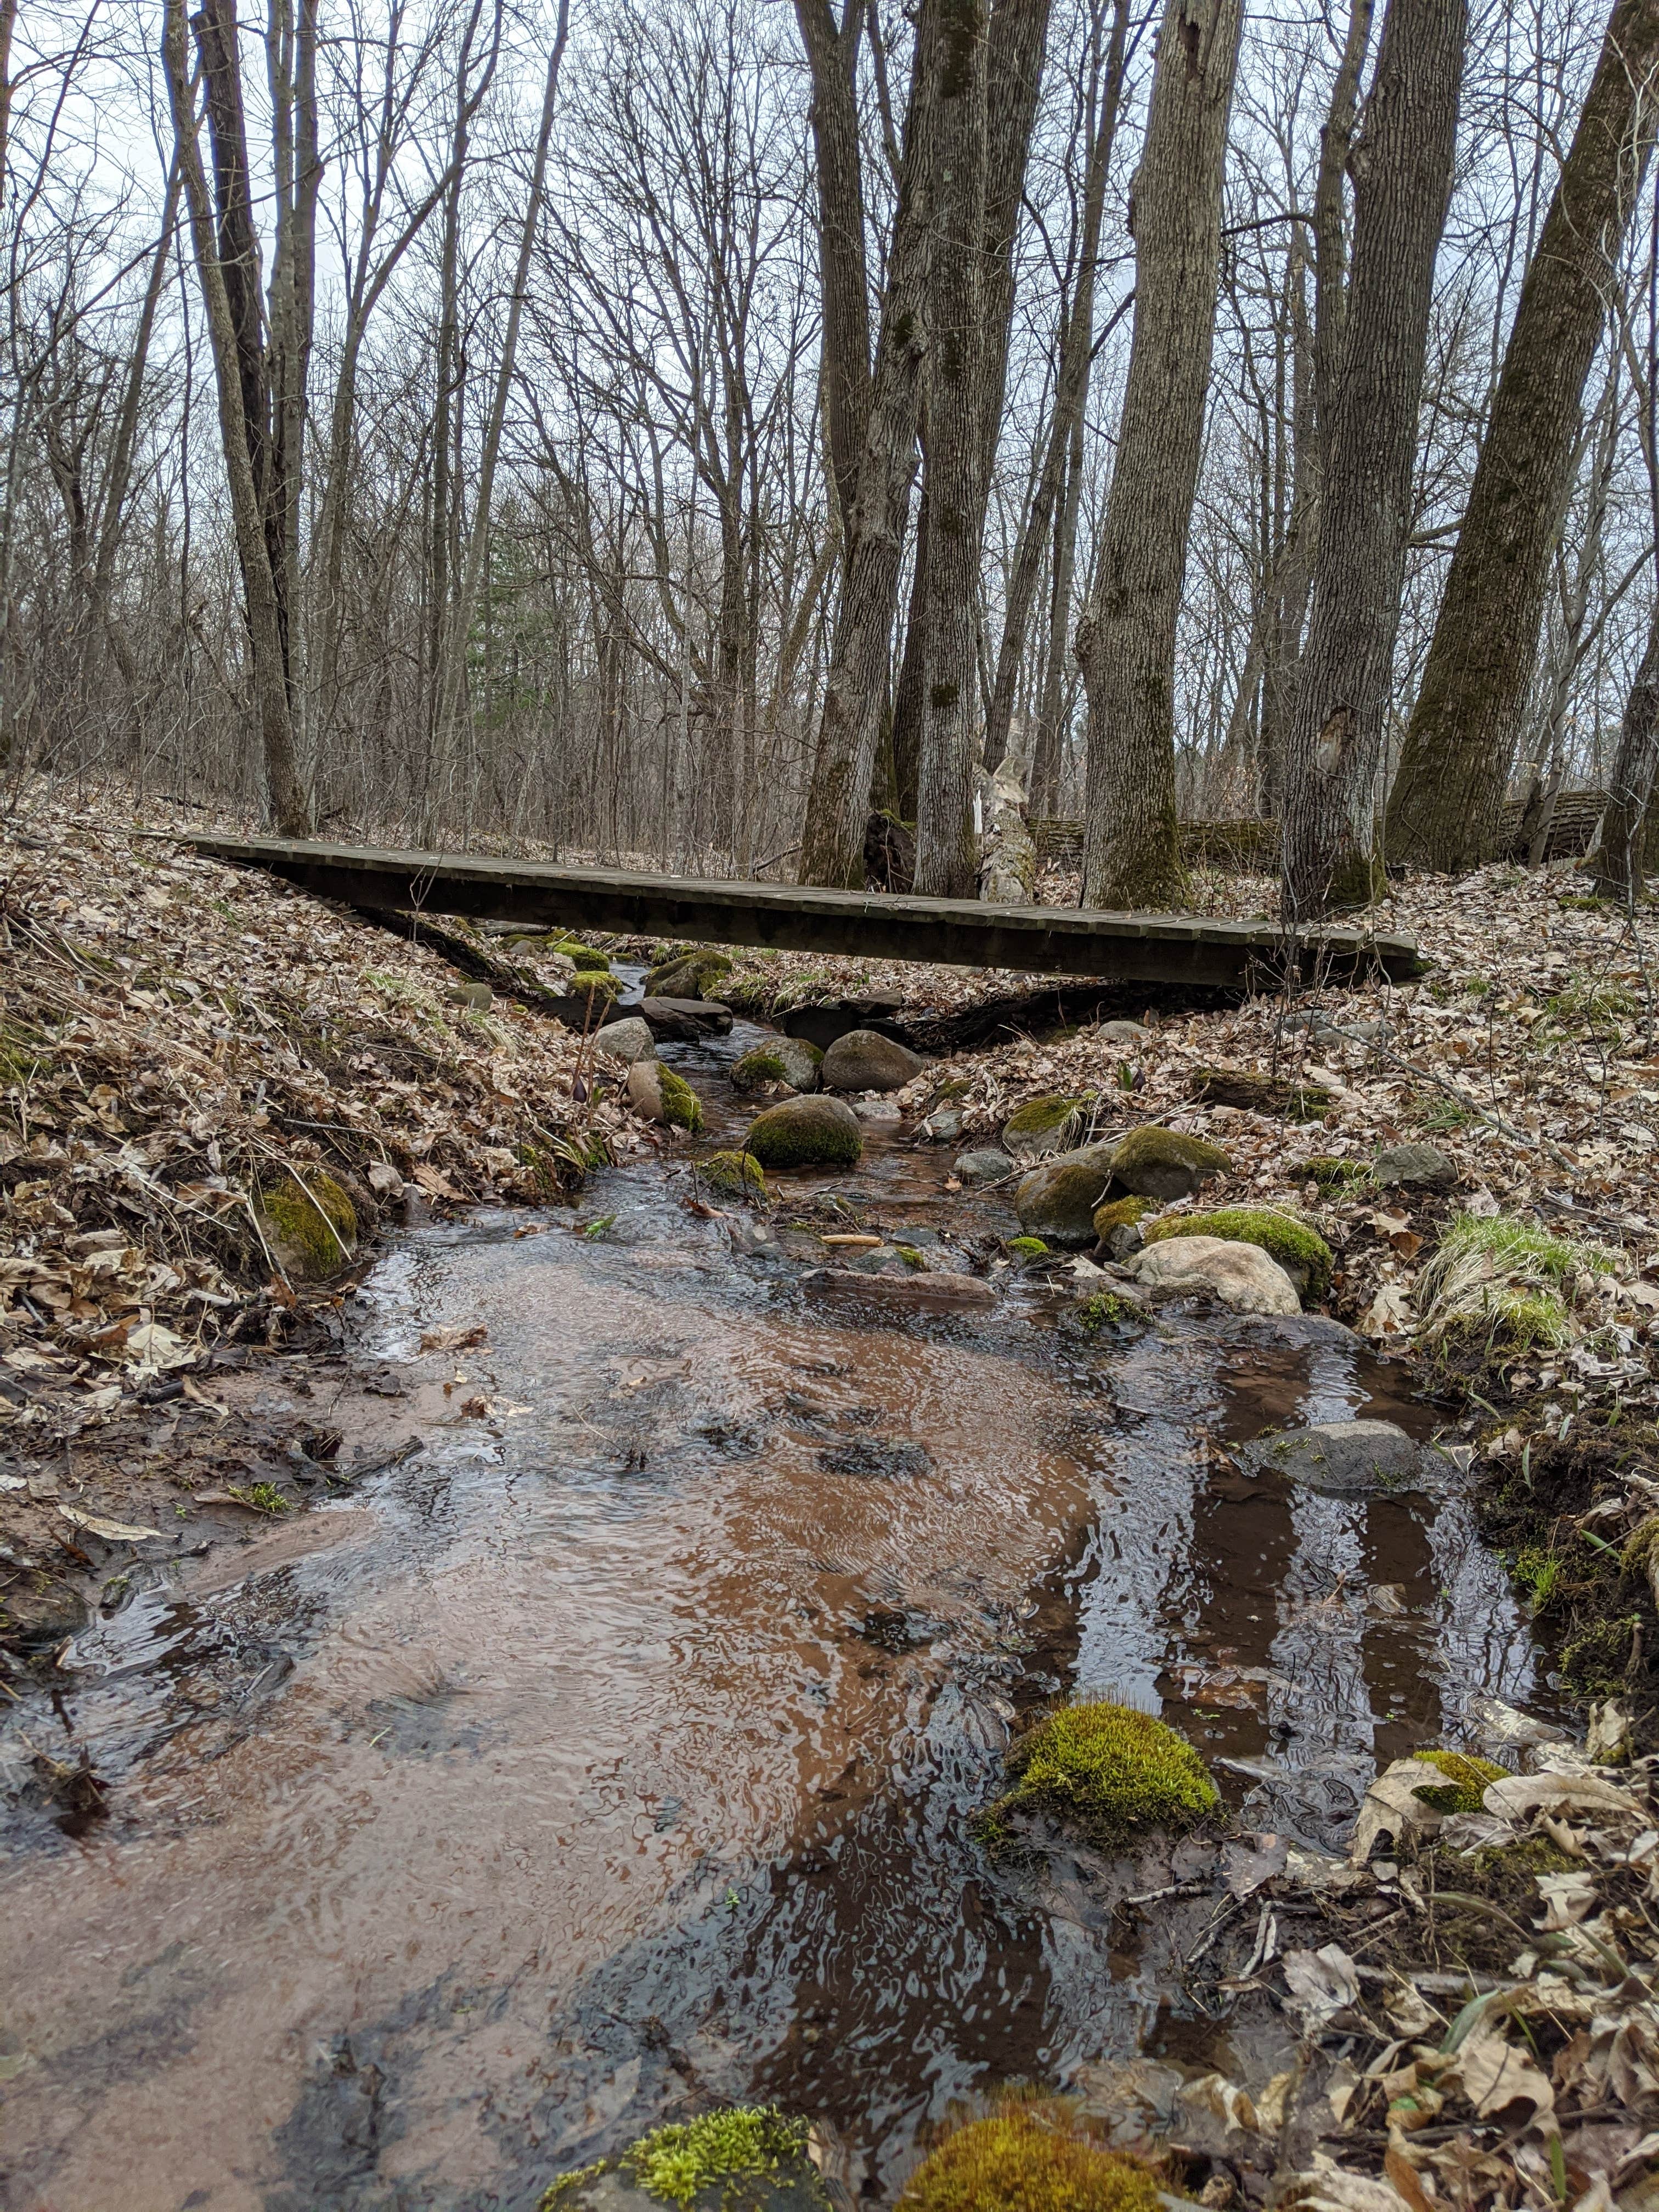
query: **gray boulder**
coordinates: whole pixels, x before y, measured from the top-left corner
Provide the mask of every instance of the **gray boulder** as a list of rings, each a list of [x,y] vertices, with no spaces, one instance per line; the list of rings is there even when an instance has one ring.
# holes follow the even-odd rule
[[[957,1157],[953,1164],[953,1174],[965,1185],[973,1186],[997,1182],[1012,1172],[1016,1164],[1006,1154],[994,1147],[982,1147],[967,1152]]]
[[[1261,1437],[1237,1449],[1237,1457],[1254,1474],[1273,1471],[1314,1491],[1337,1496],[1425,1487],[1425,1478],[1437,1471],[1435,1455],[1392,1423],[1377,1419],[1322,1423]]]
[[[647,1024],[656,1038],[690,1042],[708,1035],[726,1035],[731,1030],[732,1018],[730,1009],[716,1002],[647,996],[639,1003],[638,1014]]]
[[[599,1036],[599,1048],[608,1056],[630,1066],[636,1061],[654,1057],[654,1038],[649,1024],[636,1014],[603,1026]]]
[[[1097,1241],[1092,1217],[1110,1181],[1115,1145],[1101,1142],[1055,1156],[1042,1164],[1022,1179],[1015,1193],[1015,1209],[1023,1231],[1063,1248],[1081,1249]]]
[[[1132,1273],[1146,1287],[1168,1293],[1196,1292],[1212,1294],[1234,1310],[1245,1313],[1292,1314],[1300,1312],[1300,1299],[1288,1273],[1258,1246],[1206,1236],[1168,1238],[1146,1247],[1133,1263]]]
[[[1146,1042],[1152,1033],[1141,1024],[1128,1019],[1114,1019],[1101,1024],[1096,1033],[1101,1042],[1125,1048],[1132,1048]]]
[[[819,1077],[825,1089],[848,1092],[896,1091],[912,1079],[925,1066],[921,1058],[904,1046],[873,1030],[857,1030],[836,1039],[824,1053]]]
[[[1455,1163],[1431,1144],[1413,1141],[1390,1147],[1378,1154],[1372,1166],[1377,1183],[1385,1188],[1399,1187],[1438,1193],[1449,1191],[1456,1184],[1459,1171]]]

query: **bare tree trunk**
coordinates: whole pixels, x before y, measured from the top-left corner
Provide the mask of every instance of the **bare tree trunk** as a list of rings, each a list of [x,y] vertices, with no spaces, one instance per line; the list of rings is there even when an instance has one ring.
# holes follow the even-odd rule
[[[1324,405],[1322,523],[1287,774],[1284,847],[1285,914],[1294,921],[1372,901],[1379,884],[1375,818],[1378,775],[1400,611],[1435,264],[1450,192],[1468,20],[1468,0],[1389,0],[1374,83],[1348,165],[1354,181],[1353,267]]]
[[[1644,650],[1626,703],[1610,781],[1608,804],[1602,820],[1595,887],[1597,896],[1614,899],[1629,909],[1644,893],[1644,830],[1649,820],[1656,770],[1659,763],[1659,598],[1656,598],[1649,624]]]
[[[954,0],[937,11],[929,66],[937,76],[938,127],[928,352],[924,369],[928,425],[927,486],[930,535],[922,611],[926,680],[919,769],[915,889],[925,895],[971,898],[976,887],[978,855],[973,817],[978,584],[988,479],[985,445],[986,385],[993,367],[986,318],[987,27],[982,0]]]
[[[1142,161],[1131,192],[1131,228],[1136,241],[1136,305],[1133,344],[1097,586],[1079,629],[1076,647],[1090,701],[1089,763],[1083,898],[1091,905],[1152,908],[1180,898],[1183,883],[1176,807],[1173,688],[1176,632],[1200,449],[1215,318],[1224,162],[1242,23],[1242,0],[1165,0]]]
[[[1635,203],[1659,118],[1659,0],[1614,0],[1601,57],[1524,283],[1389,804],[1386,840],[1391,860],[1452,872],[1489,857],[1536,655],[1553,535],[1565,504],[1585,380],[1605,323],[1613,264]]]
[[[216,370],[221,431],[245,601],[267,800],[276,826],[287,836],[303,836],[310,830],[309,811],[298,774],[288,680],[283,606],[266,536],[264,493],[267,457],[266,398],[258,299],[257,246],[248,200],[246,141],[236,60],[234,0],[210,0],[196,19],[214,144],[219,232],[202,161],[190,79],[184,0],[165,0],[163,60]]]
[[[817,186],[823,322],[822,362],[831,465],[841,514],[849,516],[855,502],[859,460],[870,398],[870,324],[856,64],[864,0],[842,0],[842,22],[837,28],[830,0],[795,0],[795,13],[812,81],[811,123]]]
[[[1105,190],[1121,97],[1130,0],[1115,0],[1113,23],[1099,97],[1089,98],[1083,216],[1074,295],[1059,335],[1055,398],[1041,474],[1021,532],[1010,580],[987,726],[984,761],[993,772],[1003,758],[1032,608],[1065,474],[1073,421],[1082,416],[1094,346],[1094,297]]]
[[[865,831],[910,491],[915,469],[919,393],[931,248],[930,192],[933,176],[934,87],[927,60],[932,40],[927,15],[918,33],[884,301],[859,468],[857,499],[848,518],[849,550],[808,798],[799,878],[801,882],[857,886],[863,883]]]

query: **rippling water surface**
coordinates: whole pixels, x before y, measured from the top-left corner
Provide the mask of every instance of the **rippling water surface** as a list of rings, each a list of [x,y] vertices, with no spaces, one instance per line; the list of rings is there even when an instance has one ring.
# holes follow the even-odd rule
[[[4,1873],[9,2208],[532,2208],[551,2177],[692,2101],[764,2093],[819,2121],[854,2197],[888,2202],[926,2123],[977,2089],[1133,2051],[1172,2004],[1152,1966],[1115,1954],[1091,1916],[991,1870],[969,1832],[1018,1712],[1066,1688],[1115,1689],[1186,1726],[1255,1825],[1336,1844],[1376,1762],[1450,1727],[1471,1692],[1525,1695],[1532,1661],[1502,1581],[1455,1496],[1334,1499],[1239,1475],[1224,1446],[1279,1422],[1376,1412],[1429,1433],[1390,1376],[1334,1330],[1177,1316],[1133,1342],[1082,1346],[1056,1328],[1054,1302],[1016,1290],[989,1314],[910,1311],[801,1285],[789,1264],[733,1260],[723,1224],[688,1212],[680,1171],[653,1164],[607,1174],[585,1194],[582,1218],[617,1215],[602,1237],[493,1214],[402,1237],[356,1307],[365,1353],[414,1359],[422,1328],[484,1322],[488,1346],[461,1357],[504,1419],[430,1429],[422,1455],[275,1537],[257,1572],[152,1589],[82,1643],[69,1691],[78,1729],[120,1780],[112,1818],[76,1838],[21,1820]],[[886,1222],[994,1228],[996,1204],[945,1195],[947,1156],[901,1150],[877,1132],[853,1188]],[[755,1032],[677,1054],[720,1123],[736,1117],[721,1070]]]

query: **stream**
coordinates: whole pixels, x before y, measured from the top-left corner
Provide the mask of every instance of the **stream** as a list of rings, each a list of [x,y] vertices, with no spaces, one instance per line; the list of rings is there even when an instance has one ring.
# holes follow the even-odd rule
[[[1528,1636],[1457,1492],[1333,1498],[1238,1472],[1225,1447],[1285,1422],[1379,1414],[1426,1438],[1434,1424],[1392,1370],[1331,1322],[1246,1319],[1174,1306],[1142,1334],[1080,1339],[1054,1292],[1022,1278],[983,1310],[802,1281],[811,1237],[783,1226],[826,1192],[923,1248],[1013,1231],[1004,1200],[945,1191],[951,1154],[872,1121],[859,1170],[775,1178],[781,1255],[734,1253],[726,1217],[696,1213],[683,1149],[593,1178],[575,1212],[488,1212],[400,1232],[348,1310],[356,1358],[427,1379],[422,1407],[483,1394],[492,1420],[420,1419],[424,1449],[200,1575],[175,1567],[79,1640],[63,1698],[113,1787],[110,1815],[75,1832],[12,1807],[3,1874],[9,1992],[0,2052],[9,2212],[532,2209],[550,2179],[671,2115],[724,2099],[769,2098],[816,2122],[848,2201],[890,2204],[930,2124],[986,2089],[1156,2048],[1224,2064],[1156,1960],[1115,1952],[1101,1916],[989,1864],[970,1824],[996,1790],[1011,1723],[1066,1691],[1106,1692],[1157,1710],[1192,1735],[1245,1825],[1337,1849],[1376,1765],[1456,1729],[1472,1696],[1527,1701],[1535,1667]],[[705,1098],[707,1150],[747,1122],[726,1072],[762,1033],[739,1022],[730,1037],[662,1051]],[[422,1331],[480,1324],[486,1341],[441,1361],[419,1353]]]

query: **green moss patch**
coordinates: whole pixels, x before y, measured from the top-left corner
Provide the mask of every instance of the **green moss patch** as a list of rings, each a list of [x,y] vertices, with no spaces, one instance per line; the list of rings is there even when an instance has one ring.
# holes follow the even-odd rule
[[[1094,1293],[1074,1303],[1070,1317],[1073,1325],[1085,1334],[1097,1334],[1103,1328],[1145,1325],[1147,1317],[1146,1312],[1136,1302],[1116,1292],[1109,1291]]]
[[[550,950],[571,960],[578,970],[610,972],[610,962],[608,955],[580,941],[568,939],[560,939],[551,945]]]
[[[1419,1787],[1413,1793],[1437,1810],[1447,1813],[1472,1813],[1482,1810],[1485,1789],[1492,1783],[1505,1778],[1507,1770],[1486,1759],[1451,1750],[1431,1749],[1415,1751],[1413,1757],[1437,1770],[1445,1779],[1443,1784]]]
[[[1319,1233],[1289,1215],[1268,1208],[1241,1207],[1219,1209],[1206,1213],[1171,1215],[1144,1231],[1148,1244],[1176,1237],[1207,1236],[1227,1241],[1252,1243],[1268,1253],[1303,1289],[1304,1298],[1320,1304],[1328,1294],[1334,1256]]]
[[[582,1002],[591,1019],[602,1014],[607,1006],[620,995],[622,986],[619,981],[606,969],[580,969],[563,981],[563,995]]]
[[[806,2169],[808,2130],[805,2122],[788,2119],[774,2106],[718,2108],[688,2123],[664,2125],[639,2138],[614,2161],[615,2168],[653,2199],[689,2210],[701,2201],[736,2209],[750,2202],[756,2189],[793,2169]],[[612,2161],[604,2160],[556,2182],[542,2197],[540,2212],[556,2212],[580,2202],[589,2184],[612,2169]]]
[[[1153,1182],[1167,1176],[1185,1177],[1188,1189],[1210,1177],[1231,1172],[1230,1157],[1219,1147],[1202,1139],[1147,1123],[1128,1133],[1115,1148],[1110,1164],[1115,1178],[1138,1194],[1158,1196],[1163,1194]]]
[[[1138,1224],[1151,1208],[1152,1201],[1144,1197],[1131,1196],[1106,1201],[1096,1209],[1093,1217],[1093,1225],[1099,1238],[1104,1243],[1117,1229]]]
[[[694,1133],[702,1127],[703,1116],[701,1100],[690,1085],[668,1067],[659,1065],[657,1071],[657,1079],[665,1121]]]
[[[1006,1765],[1012,1786],[991,1810],[993,1821],[1016,1812],[1043,1813],[1065,1823],[1096,1847],[1112,1850],[1146,1829],[1184,1830],[1210,1816],[1218,1802],[1218,1793],[1196,1750],[1174,1729],[1147,1713],[1108,1700],[1088,1700],[1060,1707],[1012,1747]]]
[[[843,1103],[814,1095],[785,1101],[764,1109],[750,1126],[744,1146],[768,1170],[819,1166],[838,1167],[855,1164],[862,1154],[862,1135],[857,1118]]]
[[[913,2174],[898,2201],[901,2212],[1161,2212],[1158,2185],[1148,2167],[1121,2154],[1103,2151],[1074,2131],[1064,2114],[1016,2106],[1003,2113],[969,2124],[948,2137]]]
[[[733,964],[728,957],[710,948],[686,947],[652,969],[646,978],[645,995],[690,999],[702,999],[730,973]]]
[[[324,1280],[339,1273],[355,1256],[358,1231],[356,1210],[348,1194],[331,1175],[318,1167],[304,1170],[304,1188],[292,1181],[259,1191],[254,1205],[261,1231],[274,1259],[288,1278],[307,1281]]]
[[[1046,1256],[1051,1249],[1042,1238],[1033,1236],[1019,1236],[1007,1241],[1006,1249],[1010,1254],[1018,1255],[1023,1259],[1030,1259]]]
[[[1012,1140],[1016,1149],[1020,1139],[1027,1139],[1064,1130],[1080,1121],[1092,1103],[1092,1094],[1073,1096],[1040,1096],[1028,1100],[1004,1123],[1004,1141]]]
[[[784,1063],[776,1051],[762,1046],[742,1056],[732,1068],[731,1079],[733,1088],[741,1093],[753,1091],[768,1083],[787,1081]]]
[[[768,1194],[764,1173],[760,1163],[749,1153],[725,1150],[697,1163],[696,1173],[711,1188],[736,1196],[764,1199]]]

